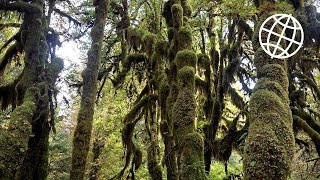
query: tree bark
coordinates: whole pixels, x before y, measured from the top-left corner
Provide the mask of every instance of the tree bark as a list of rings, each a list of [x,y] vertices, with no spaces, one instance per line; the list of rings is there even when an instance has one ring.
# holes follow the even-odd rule
[[[249,119],[250,123],[247,143],[248,145],[244,157],[244,169],[245,179],[253,180],[268,179],[274,179],[283,180],[288,178],[290,174],[290,169],[294,152],[294,141],[292,116],[289,105],[288,88],[287,63],[286,60],[272,58],[263,51],[259,44],[258,38],[259,34],[259,28],[256,28],[253,38],[253,46],[255,49],[255,56],[254,61],[257,71],[258,80],[253,91],[249,106]],[[257,27],[270,15],[271,15],[274,10],[274,0],[265,0],[260,2],[260,21]],[[262,33],[262,37],[266,42],[267,35],[266,33]],[[274,31],[281,33],[281,29],[274,28]],[[282,42],[281,46],[286,46]]]
[[[90,50],[88,52],[88,61],[87,66],[83,73],[83,93],[81,99],[81,103],[80,108],[77,119],[77,125],[74,134],[73,144],[72,159],[72,167],[70,175],[70,180],[80,180],[84,179],[88,152],[89,151],[90,141],[94,111],[94,104],[96,99],[97,85],[98,72],[100,64],[101,52],[102,43],[104,34],[104,28],[106,23],[107,9],[109,2],[108,0],[96,0],[94,4],[96,6],[95,11],[95,21],[91,33],[92,42]]]

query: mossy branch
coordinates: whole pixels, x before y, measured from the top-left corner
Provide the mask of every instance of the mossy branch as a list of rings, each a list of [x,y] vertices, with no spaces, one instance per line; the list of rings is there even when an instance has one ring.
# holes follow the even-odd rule
[[[10,27],[19,28],[21,24],[17,23],[8,23],[4,24],[0,23],[0,30],[4,30],[2,29]]]
[[[63,17],[66,17],[69,21],[70,23],[70,21],[74,23],[75,25],[80,26],[83,24],[81,23],[77,20],[68,14],[56,8],[53,8],[53,11]]]
[[[158,97],[157,95],[153,94],[148,96],[143,97],[140,101],[135,104],[134,106],[125,117],[123,122],[126,123],[130,122],[131,121],[135,118],[138,113],[141,109],[143,107],[150,101],[156,100]]]
[[[241,110],[243,110],[245,106],[246,103],[245,103],[243,99],[235,89],[231,87],[230,83],[229,86],[227,90],[227,93],[230,95],[232,103],[238,108]]]
[[[314,143],[316,147],[318,155],[320,156],[320,134],[311,127],[310,127],[306,121],[302,119],[298,116],[295,115],[293,116],[294,124],[305,131]]]
[[[200,88],[201,89],[205,90],[207,83],[198,76],[195,76],[195,83],[196,87]]]
[[[128,122],[124,125],[122,132],[122,137],[123,143],[126,149],[125,165],[124,166],[119,173],[112,178],[110,179],[121,179],[125,171],[128,167],[131,160],[131,156],[132,154],[134,155],[133,160],[133,164],[135,165],[135,169],[137,169],[140,167],[142,160],[142,153],[134,143],[132,139],[134,129],[137,122],[143,117],[144,113],[144,111],[140,109],[139,109],[136,115],[139,113],[138,117]]]
[[[317,96],[318,100],[320,100],[320,91],[317,84],[309,77],[307,75],[300,73],[295,72],[293,73],[292,74],[293,77],[297,77],[302,81],[309,85],[309,87],[311,87],[315,92]]]
[[[11,83],[8,84],[3,86],[0,86],[0,95],[1,109],[3,110],[7,109],[9,105],[12,105],[13,108],[15,108],[16,95],[15,88],[17,84],[20,80],[21,79],[21,75]]]
[[[291,110],[293,115],[298,116],[302,119],[306,121],[307,124],[317,132],[320,133],[320,124],[309,114],[308,113],[301,109],[294,108],[292,109]]]
[[[20,33],[18,33],[16,34],[7,40],[4,44],[0,49],[0,54],[4,48],[5,49],[11,42],[13,42],[16,38],[17,40],[20,36]],[[0,25],[0,29],[1,31],[1,27]]]
[[[0,0],[0,10],[11,11],[25,12],[32,13],[32,12],[41,13],[41,8],[33,4],[30,4],[26,2],[20,2],[22,1],[16,2],[6,2],[6,0]]]
[[[146,55],[142,53],[137,53],[139,54],[132,54],[128,56],[126,60],[124,60],[123,64],[123,68],[121,72],[113,79],[111,79],[112,82],[115,87],[117,87],[124,82],[126,76],[129,71],[130,71],[132,63],[134,63],[136,64],[140,62],[146,62],[147,58],[147,56]]]
[[[3,73],[6,67],[10,62],[10,61],[18,52],[17,43],[14,44],[9,47],[1,60],[0,65],[0,76],[2,76],[1,74]]]
[[[149,85],[146,85],[142,90],[138,96],[135,102],[133,103],[135,104],[139,103],[144,96],[149,92]]]

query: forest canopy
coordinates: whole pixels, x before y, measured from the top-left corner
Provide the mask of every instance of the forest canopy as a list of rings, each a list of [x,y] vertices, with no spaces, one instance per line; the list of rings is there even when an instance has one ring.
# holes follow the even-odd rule
[[[311,180],[320,178],[320,0],[77,0],[0,0],[0,180],[42,180],[47,179],[94,180],[98,179],[207,180],[241,179],[252,180],[268,179],[273,180]],[[285,19],[272,19],[264,24],[267,18],[276,14],[286,14],[300,22],[303,31],[296,32],[296,25]],[[275,54],[280,50],[295,54],[289,57],[281,58],[270,56],[262,44],[265,40],[275,45],[267,49]],[[303,39],[303,44],[289,42],[291,38]],[[271,31],[259,31],[262,25]]]

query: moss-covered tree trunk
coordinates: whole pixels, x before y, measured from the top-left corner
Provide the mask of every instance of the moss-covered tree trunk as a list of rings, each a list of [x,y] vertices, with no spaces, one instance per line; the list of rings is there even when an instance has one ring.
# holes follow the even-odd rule
[[[180,1],[168,1],[165,6],[165,10],[164,14],[169,28],[168,36],[171,43],[169,56],[170,60],[170,70],[168,76],[170,87],[169,97],[167,99],[168,117],[169,133],[171,127],[173,130],[173,134],[175,145],[177,148],[177,158],[178,172],[173,176],[177,179],[182,179],[186,180],[190,179],[205,179],[203,159],[203,139],[200,134],[197,133],[195,127],[195,112],[196,108],[195,95],[195,73],[197,61],[197,56],[192,50],[192,31],[188,23],[188,18],[191,14],[191,9],[186,0],[182,0]]]
[[[91,32],[92,44],[90,49],[88,52],[88,61],[87,66],[83,73],[83,91],[81,99],[81,103],[80,108],[77,119],[77,125],[75,130],[73,142],[72,161],[72,167],[70,175],[70,180],[80,180],[84,179],[86,165],[88,152],[89,151],[90,141],[94,111],[94,105],[96,97],[97,89],[97,84],[98,72],[100,64],[101,52],[102,43],[104,35],[104,29],[106,22],[107,10],[109,2],[108,0],[94,0],[95,12],[95,19],[93,27]]]
[[[278,180],[287,179],[290,174],[290,168],[294,152],[294,141],[292,123],[292,115],[289,107],[288,88],[287,63],[285,59],[275,59],[266,54],[260,46],[258,39],[260,26],[265,19],[273,13],[274,9],[274,0],[265,0],[260,2],[260,8],[261,12],[260,19],[253,38],[253,47],[255,47],[255,55],[254,62],[257,69],[258,82],[256,83],[250,103],[249,108],[250,108],[249,117],[250,125],[246,152],[244,156],[244,167],[245,179],[255,180],[262,179]],[[268,35],[267,33],[262,33],[262,38],[266,40]],[[282,30],[276,28],[273,30],[280,34],[281,34]],[[277,41],[277,39],[271,39],[271,41]],[[281,46],[286,46],[286,44],[281,44]],[[267,26],[271,27],[272,23]]]
[[[44,12],[45,0],[35,0],[30,3],[20,2],[0,2],[0,10],[24,12],[23,22],[18,33],[20,37],[16,43],[25,53],[24,61],[25,65],[22,73],[15,81],[13,88],[13,95],[7,96],[11,98],[8,102],[13,105],[14,110],[11,116],[10,127],[0,139],[1,141],[5,140],[7,142],[1,144],[10,145],[5,149],[4,158],[1,158],[3,165],[0,170],[2,173],[2,167],[7,168],[6,173],[0,174],[0,178],[9,179],[46,179],[48,168],[48,140],[50,127],[48,119],[49,111],[49,99],[48,95],[49,89],[53,87],[59,73],[63,68],[63,63],[60,59],[52,60],[50,64],[46,61],[48,58],[48,43],[46,36],[48,26]],[[8,94],[4,94],[6,97]]]

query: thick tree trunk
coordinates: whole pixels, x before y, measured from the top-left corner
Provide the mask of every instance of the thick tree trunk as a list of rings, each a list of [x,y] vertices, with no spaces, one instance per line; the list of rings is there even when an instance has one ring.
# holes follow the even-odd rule
[[[15,87],[15,93],[16,99],[12,100],[11,104],[19,104],[12,113],[10,124],[15,128],[8,129],[7,144],[12,141],[15,148],[8,154],[15,155],[21,162],[13,161],[10,166],[4,165],[11,171],[7,178],[12,179],[38,179],[46,179],[48,168],[48,141],[50,126],[49,128],[48,117],[49,112],[48,107],[49,102],[48,95],[48,80],[50,77],[45,76],[44,69],[45,65],[44,63],[47,58],[48,48],[47,42],[45,36],[47,25],[43,9],[44,5],[44,0],[36,0],[31,3],[17,2],[3,4],[0,9],[8,10],[19,11],[24,13],[23,23],[19,32],[21,40],[18,41],[25,53],[25,57],[24,61],[25,65],[21,77]],[[59,63],[55,68],[50,81],[54,83],[58,73],[62,70],[63,64]],[[10,137],[15,134],[18,138]],[[15,164],[20,164],[17,168]]]
[[[166,75],[162,75],[162,79],[160,83],[160,95],[161,107],[166,109],[162,114],[162,120],[161,131],[164,138],[166,156],[165,160],[168,172],[167,179],[205,179],[205,174],[203,160],[204,151],[203,138],[195,131],[195,110],[196,106],[195,97],[195,73],[197,61],[197,56],[192,50],[192,41],[191,28],[188,23],[188,18],[191,14],[191,9],[186,0],[170,0],[165,3],[163,15],[165,17],[168,28],[168,38],[171,44],[168,56],[170,64],[170,68]],[[167,97],[163,99],[164,95]]]
[[[255,34],[253,38],[253,47],[256,47],[254,62],[257,69],[257,75],[259,79],[254,88],[252,97],[250,101],[249,111],[249,119],[250,123],[248,139],[248,146],[244,158],[244,165],[245,179],[255,180],[266,179],[271,179],[283,180],[288,178],[290,174],[290,167],[294,152],[294,140],[292,124],[292,117],[289,105],[288,90],[287,61],[282,59],[273,59],[263,51],[258,42],[259,30],[261,24],[271,13],[274,9],[274,1],[268,1],[266,0],[260,3],[261,9],[261,13],[260,22],[255,31]],[[265,32],[262,38],[267,40],[267,35]],[[275,29],[274,30],[281,34],[281,29]],[[280,45],[285,46],[285,44]]]
[[[94,25],[91,32],[92,44],[90,49],[88,52],[88,60],[87,67],[83,73],[83,93],[81,99],[81,103],[79,113],[78,112],[77,124],[74,135],[73,143],[72,160],[72,167],[70,177],[71,180],[80,180],[84,179],[85,170],[90,143],[94,110],[94,105],[96,97],[98,72],[100,64],[101,52],[102,43],[104,34],[104,29],[106,22],[107,9],[109,2],[108,0],[97,0],[93,2],[96,7],[95,18]]]

